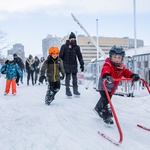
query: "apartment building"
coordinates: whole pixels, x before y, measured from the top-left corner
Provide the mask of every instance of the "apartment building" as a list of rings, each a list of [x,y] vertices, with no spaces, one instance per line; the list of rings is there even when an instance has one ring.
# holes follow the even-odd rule
[[[101,49],[106,53],[104,54],[108,54],[111,47],[114,45],[122,46],[125,50],[132,48],[134,48],[134,39],[131,39],[127,37],[122,38],[112,37],[98,37],[98,44]],[[85,62],[87,61],[91,61],[92,59],[96,59],[97,57],[97,49],[90,40],[90,38],[86,36],[78,36],[77,39],[78,45],[80,46],[83,56],[83,58]],[[142,40],[137,39],[137,47],[140,47],[144,46],[144,41]],[[92,37],[95,41],[95,42],[97,41],[97,37]],[[99,54],[98,52],[98,58],[102,57],[101,56],[100,52]]]

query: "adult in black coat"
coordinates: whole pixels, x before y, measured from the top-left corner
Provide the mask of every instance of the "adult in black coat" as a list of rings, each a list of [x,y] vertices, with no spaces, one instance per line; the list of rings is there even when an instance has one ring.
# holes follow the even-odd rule
[[[30,54],[28,58],[26,60],[26,65],[27,79],[27,85],[29,85],[29,82],[31,76],[32,84],[33,86],[34,84],[34,76],[35,66],[33,56]]]
[[[17,63],[22,72],[22,76],[20,78],[20,76],[17,72],[16,84],[19,85],[19,80],[20,80],[22,84],[23,82],[23,72],[25,68],[25,66],[23,61],[15,52],[13,55],[14,58],[14,62]]]
[[[34,75],[35,85],[37,83],[39,72],[39,67],[40,61],[38,57],[36,55],[34,60],[36,61],[34,61],[35,71],[35,77]]]
[[[78,90],[77,78],[78,66],[77,57],[80,64],[80,68],[83,73],[84,69],[84,63],[83,58],[81,53],[80,48],[77,44],[76,41],[76,37],[74,33],[72,31],[69,37],[69,40],[65,41],[67,42],[61,46],[59,57],[63,60],[64,69],[66,74],[65,82],[66,88],[66,95],[68,96],[72,96],[72,94],[69,87],[70,86],[70,82],[71,76],[72,75],[73,92],[76,95],[80,95],[79,91]]]

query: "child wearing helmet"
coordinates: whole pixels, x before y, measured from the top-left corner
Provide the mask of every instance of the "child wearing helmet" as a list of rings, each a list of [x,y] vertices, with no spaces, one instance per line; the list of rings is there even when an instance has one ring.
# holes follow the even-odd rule
[[[132,72],[127,68],[125,66],[123,62],[123,59],[125,55],[125,52],[122,46],[117,46],[115,45],[110,49],[109,54],[109,58],[106,59],[103,65],[100,76],[98,86],[99,91],[101,96],[94,109],[103,120],[105,123],[109,124],[113,124],[112,116],[113,118],[113,116],[110,108],[108,104],[109,103],[107,97],[103,88],[103,80],[106,79],[107,79],[108,82],[106,84],[107,89],[110,97],[111,98],[115,91],[119,83],[120,82],[113,81],[113,79],[121,79],[122,77],[129,78],[133,78],[133,81],[137,81],[140,79],[139,75]]]
[[[62,60],[58,57],[59,53],[59,51],[58,47],[54,46],[53,46],[49,48],[48,53],[49,51],[49,56],[47,58],[44,62],[41,69],[40,73],[41,77],[40,75],[41,80],[43,78],[44,80],[45,76],[45,72],[47,77],[48,82],[48,86],[45,98],[45,104],[50,105],[50,104],[54,99],[54,97],[56,94],[60,89],[60,80],[63,80],[65,74]],[[61,77],[60,75],[61,72]]]
[[[2,74],[5,70],[6,74],[6,79],[7,77],[6,82],[5,92],[4,95],[7,95],[10,91],[10,87],[12,84],[12,94],[15,95],[16,93],[16,84],[17,72],[21,78],[22,74],[22,72],[18,65],[18,63],[17,65],[14,61],[13,55],[8,55],[7,60],[3,66],[2,66],[1,70]]]

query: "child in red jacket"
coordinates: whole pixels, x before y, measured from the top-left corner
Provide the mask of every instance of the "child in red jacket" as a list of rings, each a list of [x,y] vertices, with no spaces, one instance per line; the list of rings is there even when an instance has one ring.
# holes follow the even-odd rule
[[[127,68],[125,66],[123,62],[123,59],[125,55],[125,52],[121,46],[115,46],[115,45],[110,49],[109,54],[109,58],[106,59],[102,68],[101,73],[99,80],[98,88],[101,96],[99,100],[94,109],[98,113],[101,118],[103,118],[103,121],[108,124],[113,124],[112,116],[112,112],[108,104],[109,103],[107,97],[103,88],[103,80],[106,79],[107,79],[108,82],[106,84],[107,89],[110,97],[111,98],[115,91],[119,83],[120,82],[113,81],[113,79],[121,79],[122,77],[129,78],[133,78],[133,81],[137,81],[140,79],[139,75],[132,72]]]

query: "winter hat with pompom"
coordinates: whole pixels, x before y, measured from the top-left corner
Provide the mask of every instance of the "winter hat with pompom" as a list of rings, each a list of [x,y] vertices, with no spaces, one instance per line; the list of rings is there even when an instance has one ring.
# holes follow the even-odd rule
[[[69,37],[69,39],[74,38],[76,39],[76,37],[74,33],[72,31]]]

